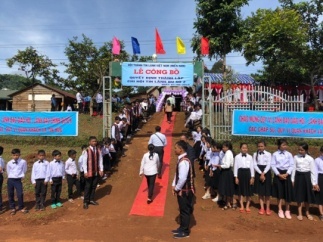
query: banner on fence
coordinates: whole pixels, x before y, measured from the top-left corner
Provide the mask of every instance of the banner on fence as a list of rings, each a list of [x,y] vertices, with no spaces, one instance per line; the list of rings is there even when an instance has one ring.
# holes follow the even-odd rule
[[[122,85],[127,86],[193,86],[194,71],[194,67],[192,63],[160,63],[138,62],[122,62]]]
[[[78,136],[78,112],[24,112],[4,111],[0,111],[0,135],[28,136]]]
[[[291,137],[314,138],[322,138],[323,134],[323,113],[307,112],[274,112],[243,110],[234,110],[233,114],[232,133],[233,135],[250,136],[277,137]]]

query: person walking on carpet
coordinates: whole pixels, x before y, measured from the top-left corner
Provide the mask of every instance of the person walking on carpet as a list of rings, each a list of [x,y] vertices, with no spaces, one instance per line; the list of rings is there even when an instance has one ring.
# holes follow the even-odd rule
[[[148,195],[147,204],[150,204],[153,200],[153,194],[156,177],[160,163],[158,154],[154,152],[154,145],[150,144],[149,143],[148,148],[149,152],[145,153],[142,159],[139,174],[139,176],[145,175],[147,181],[148,191]]]
[[[158,178],[161,179],[162,177],[163,155],[164,157],[164,148],[167,144],[167,140],[165,135],[161,133],[161,128],[160,126],[156,126],[155,129],[156,132],[150,136],[150,138],[148,144],[150,144],[154,145],[154,152],[158,153],[160,164],[158,171]]]

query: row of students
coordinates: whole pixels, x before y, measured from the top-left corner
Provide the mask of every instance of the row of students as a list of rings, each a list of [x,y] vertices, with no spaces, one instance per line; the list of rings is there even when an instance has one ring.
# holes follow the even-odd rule
[[[216,189],[225,202],[223,210],[234,207],[233,198],[237,194],[240,205],[240,213],[250,213],[250,200],[253,193],[258,194],[260,206],[259,215],[271,215],[270,204],[270,196],[278,198],[278,217],[291,219],[290,207],[290,203],[294,201],[297,203],[298,211],[297,220],[303,220],[302,209],[303,203],[305,207],[305,215],[309,220],[313,220],[313,216],[309,212],[309,204],[319,204],[320,219],[323,220],[323,192],[319,191],[323,184],[323,147],[321,147],[321,156],[314,160],[308,153],[308,145],[305,143],[301,143],[298,148],[298,154],[294,156],[287,150],[288,144],[285,139],[279,139],[277,143],[278,150],[271,155],[265,148],[266,144],[262,141],[258,142],[257,146],[258,150],[252,156],[248,154],[248,146],[245,142],[240,145],[240,153],[235,156],[232,150],[232,144],[229,142],[224,142],[221,149],[221,145],[217,143],[210,138],[202,136],[202,151],[206,146],[206,151],[203,157],[204,161],[206,194],[201,198],[205,199],[210,198],[210,188]],[[283,211],[283,204],[285,201],[285,211]],[[244,207],[244,196],[246,199],[246,204]],[[218,196],[212,201],[217,202]],[[272,171],[274,175],[272,180]]]
[[[91,136],[89,140],[89,146],[82,146],[82,153],[77,162],[76,157],[77,152],[74,150],[68,150],[68,158],[65,163],[62,160],[62,154],[58,149],[52,152],[53,161],[49,162],[45,159],[46,155],[45,150],[39,150],[37,154],[37,161],[34,162],[31,173],[31,182],[35,189],[35,211],[44,211],[45,205],[48,184],[50,184],[51,196],[51,208],[55,209],[64,206],[61,202],[62,181],[66,178],[68,187],[67,192],[69,202],[74,203],[73,191],[73,187],[76,186],[76,194],[78,198],[84,199],[84,209],[87,209],[89,204],[98,205],[94,200],[95,190],[99,179],[103,174],[103,164],[102,153],[95,137]],[[21,158],[21,154],[19,149],[13,149],[11,152],[12,158],[6,165],[2,157],[4,148],[0,146],[0,213],[6,212],[3,208],[2,197],[3,171],[7,173],[7,181],[8,197],[10,212],[13,216],[18,211],[25,213],[29,212],[24,206],[22,181],[27,171],[27,161]],[[17,195],[18,207],[16,207],[14,195],[15,191]],[[84,191],[84,197],[81,196]]]

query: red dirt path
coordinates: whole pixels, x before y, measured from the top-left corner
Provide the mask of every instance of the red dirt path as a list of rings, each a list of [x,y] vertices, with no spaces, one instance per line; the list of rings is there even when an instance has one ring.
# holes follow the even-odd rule
[[[168,186],[164,217],[131,216],[129,213],[141,182],[138,175],[141,159],[146,150],[148,140],[156,125],[160,124],[163,113],[158,113],[150,120],[132,141],[126,154],[119,164],[118,169],[97,191],[97,201],[101,204],[97,206],[92,206],[87,210],[82,209],[82,200],[77,200],[75,204],[64,202],[64,207],[53,211],[48,207],[45,212],[36,212],[32,210],[28,215],[18,214],[11,216],[8,211],[0,216],[0,241],[128,241],[173,241],[171,231],[179,226],[176,221],[178,213],[176,200],[171,193],[171,185]],[[254,197],[256,204],[251,208],[252,213],[247,215],[231,210],[223,211],[214,203],[210,200],[202,200],[203,190],[202,174],[197,173],[196,185],[197,189],[197,200],[192,221],[191,236],[185,241],[276,241],[280,240],[291,241],[322,241],[323,222],[317,219],[318,212],[316,207],[310,208],[315,216],[315,221],[306,220],[299,222],[295,215],[296,210],[294,205],[292,211],[294,218],[290,221],[279,219],[276,214],[277,206],[272,206],[275,212],[270,216],[258,216],[257,211],[257,201]],[[184,118],[183,113],[177,113],[173,136],[173,144],[183,131]],[[170,167],[169,185],[173,178],[176,158],[172,150]],[[34,204],[32,198],[26,198],[27,207],[31,208]]]

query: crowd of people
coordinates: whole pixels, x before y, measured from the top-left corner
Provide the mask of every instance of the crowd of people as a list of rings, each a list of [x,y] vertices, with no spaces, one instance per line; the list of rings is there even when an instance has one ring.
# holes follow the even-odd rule
[[[323,192],[319,189],[323,187],[323,147],[321,147],[321,155],[315,159],[309,155],[308,150],[309,148],[307,143],[300,143],[298,147],[298,154],[292,155],[288,150],[288,143],[286,139],[277,139],[277,151],[272,154],[266,150],[266,143],[262,141],[257,142],[257,151],[253,154],[248,153],[248,143],[241,143],[239,153],[235,155],[231,142],[227,141],[222,143],[217,142],[211,138],[208,130],[199,127],[192,134],[194,142],[194,149],[195,155],[191,160],[199,160],[199,169],[203,171],[203,175],[205,182],[205,193],[202,198],[209,199],[220,204],[223,210],[231,209],[238,209],[240,213],[251,213],[250,205],[251,197],[256,193],[259,198],[259,215],[271,215],[272,211],[270,205],[270,196],[274,197],[278,199],[278,214],[279,218],[291,219],[290,202],[296,202],[298,207],[297,220],[303,220],[302,206],[305,206],[305,215],[308,220],[314,220],[309,211],[310,204],[319,204],[320,221],[323,221]]]

